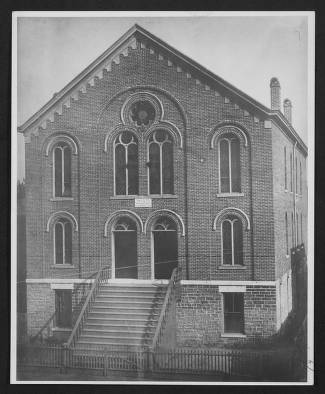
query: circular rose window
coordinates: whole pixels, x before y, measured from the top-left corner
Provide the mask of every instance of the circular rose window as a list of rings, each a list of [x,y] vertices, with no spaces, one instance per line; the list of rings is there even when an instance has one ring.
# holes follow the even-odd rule
[[[138,126],[147,126],[154,121],[156,115],[155,110],[152,104],[148,101],[138,101],[134,103],[133,103],[130,110],[130,116],[133,122]]]

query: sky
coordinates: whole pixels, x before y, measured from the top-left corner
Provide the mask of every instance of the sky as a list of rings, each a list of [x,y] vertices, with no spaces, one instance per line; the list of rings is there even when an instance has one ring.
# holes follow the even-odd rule
[[[17,124],[21,125],[52,97],[54,93],[59,91],[110,46],[134,24],[138,24],[214,73],[232,84],[266,106],[270,108],[270,93],[269,82],[272,77],[277,77],[281,85],[281,99],[289,98],[293,104],[292,124],[303,140],[308,144],[307,127],[307,85],[308,45],[307,16],[188,16],[142,17],[138,15],[125,17],[18,17],[17,26]],[[24,144],[23,137],[18,135],[18,179],[24,178]]]

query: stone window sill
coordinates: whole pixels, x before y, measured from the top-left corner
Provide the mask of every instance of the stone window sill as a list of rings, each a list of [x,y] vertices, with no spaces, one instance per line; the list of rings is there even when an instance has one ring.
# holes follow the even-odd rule
[[[222,336],[220,337],[225,338],[246,338],[246,335],[241,333],[224,333],[220,335]]]
[[[217,268],[219,269],[223,269],[228,270],[226,269],[233,270],[244,270],[248,268],[246,266],[238,265],[221,265]]]
[[[54,197],[49,200],[51,201],[72,201],[73,199],[73,197]]]
[[[123,200],[142,199],[140,198],[149,199],[147,198],[154,199],[160,198],[165,199],[175,199],[179,197],[176,195],[164,194],[166,195],[147,195],[143,196],[137,195],[125,195],[115,196],[111,196],[110,199],[115,200]]]
[[[244,193],[239,193],[235,192],[233,193],[219,193],[217,194],[217,198],[236,197],[243,197],[244,195]]]
[[[67,264],[55,264],[51,266],[51,268],[66,269],[72,269],[77,268],[73,265]]]

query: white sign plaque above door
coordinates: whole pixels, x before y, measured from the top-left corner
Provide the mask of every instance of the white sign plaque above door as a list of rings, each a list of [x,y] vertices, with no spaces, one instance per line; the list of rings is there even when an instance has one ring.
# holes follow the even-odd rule
[[[152,207],[152,199],[150,198],[135,198],[135,207],[150,208]]]

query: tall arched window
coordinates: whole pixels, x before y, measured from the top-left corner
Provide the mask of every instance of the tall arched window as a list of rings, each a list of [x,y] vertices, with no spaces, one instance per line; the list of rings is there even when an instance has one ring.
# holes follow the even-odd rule
[[[115,195],[138,195],[138,140],[130,131],[124,131],[116,137],[114,144],[115,166]]]
[[[57,220],[54,226],[54,248],[55,264],[59,265],[66,264],[72,264],[72,225],[70,221],[64,218],[60,218],[62,219]]]
[[[148,141],[148,164],[147,162],[149,177],[149,194],[174,194],[174,180],[173,157],[173,142],[172,138],[168,132],[164,130],[156,130],[151,135]]]
[[[286,244],[286,255],[289,255],[289,247],[288,230],[288,220],[287,211],[285,214],[285,228]]]
[[[69,145],[63,142],[60,142],[54,147],[53,152],[53,156],[54,166],[53,164],[54,172],[54,197],[71,197],[71,149]]]
[[[238,217],[231,215],[224,219],[221,224],[222,238],[222,265],[243,265],[243,233],[242,222]]]
[[[241,192],[240,160],[240,143],[237,137],[231,134],[226,135],[219,140],[219,185],[220,193],[224,193]]]

